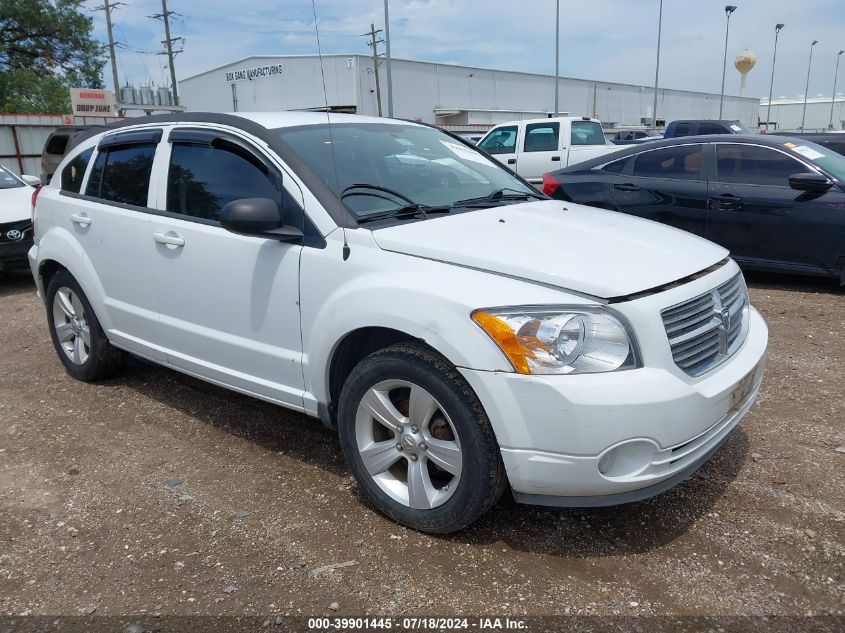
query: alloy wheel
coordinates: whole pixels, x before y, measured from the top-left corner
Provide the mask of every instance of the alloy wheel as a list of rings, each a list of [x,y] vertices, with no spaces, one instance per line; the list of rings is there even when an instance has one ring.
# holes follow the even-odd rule
[[[462,452],[458,435],[448,415],[436,398],[419,385],[403,380],[385,380],[371,387],[361,399],[356,414],[355,434],[358,452],[365,468],[379,488],[396,501],[410,508],[425,510],[437,507],[448,501],[457,489],[462,470]]]
[[[61,286],[54,295],[52,309],[54,330],[60,346],[70,360],[77,365],[82,365],[89,359],[91,344],[90,328],[85,314],[84,307],[77,293],[67,286]]]

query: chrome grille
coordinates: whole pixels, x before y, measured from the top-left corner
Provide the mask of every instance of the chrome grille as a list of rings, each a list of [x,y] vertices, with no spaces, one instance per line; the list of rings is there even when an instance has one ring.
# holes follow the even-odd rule
[[[748,296],[746,287],[741,274],[737,274],[728,281],[711,291],[666,309],[661,312],[674,361],[678,367],[691,376],[698,376],[718,365],[731,356],[742,343],[747,333]]]

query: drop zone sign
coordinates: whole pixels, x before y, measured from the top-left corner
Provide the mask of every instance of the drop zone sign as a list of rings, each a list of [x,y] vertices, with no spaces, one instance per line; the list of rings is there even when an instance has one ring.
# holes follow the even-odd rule
[[[114,93],[108,90],[71,88],[70,92],[73,115],[78,116],[118,117]]]

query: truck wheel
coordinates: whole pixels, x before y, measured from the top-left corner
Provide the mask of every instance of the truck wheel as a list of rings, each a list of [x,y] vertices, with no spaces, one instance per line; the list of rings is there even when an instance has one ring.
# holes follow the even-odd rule
[[[462,529],[477,519],[497,502],[506,484],[505,472],[494,433],[479,400],[454,367],[433,350],[418,344],[401,343],[371,354],[355,367],[342,389],[338,413],[340,440],[347,461],[362,491],[381,512],[396,521],[418,530],[431,533],[448,533]]]
[[[87,382],[111,376],[121,367],[125,353],[111,346],[102,329],[87,298],[76,280],[66,271],[57,271],[50,280],[46,293],[46,304],[48,321],[51,338],[57,353],[67,372],[76,379]]]

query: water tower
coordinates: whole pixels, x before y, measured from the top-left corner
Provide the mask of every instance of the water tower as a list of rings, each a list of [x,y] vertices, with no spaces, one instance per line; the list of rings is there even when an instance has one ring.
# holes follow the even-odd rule
[[[746,49],[746,50],[737,55],[734,62],[736,69],[740,72],[741,76],[740,96],[744,96],[746,87],[747,75],[756,63],[756,55],[751,51]]]

